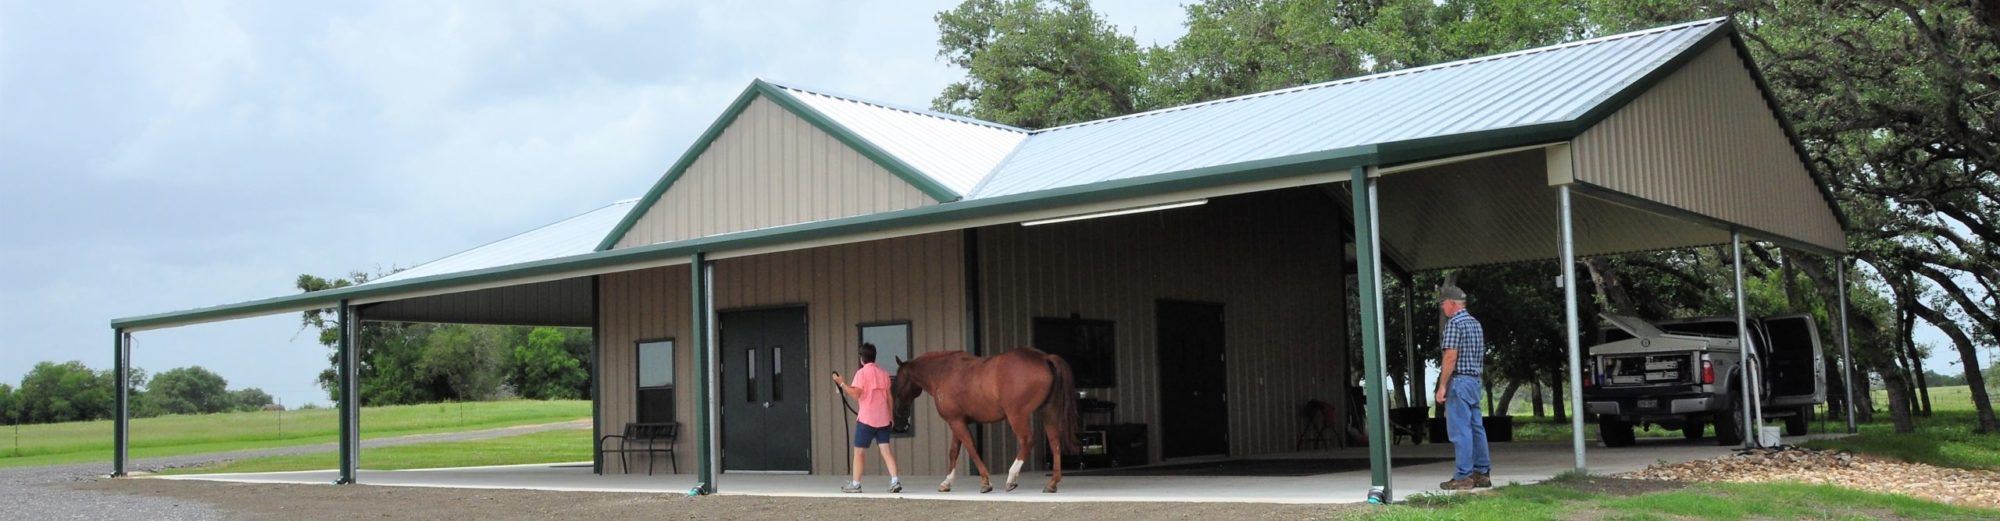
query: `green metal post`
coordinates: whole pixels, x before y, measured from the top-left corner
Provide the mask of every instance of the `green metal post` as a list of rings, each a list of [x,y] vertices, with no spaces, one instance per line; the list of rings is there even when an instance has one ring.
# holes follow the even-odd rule
[[[114,469],[111,477],[123,477],[127,475],[128,451],[129,446],[130,336],[121,329],[114,329],[114,368],[117,384],[115,392],[116,412],[114,431]]]
[[[593,451],[593,473],[601,475],[603,471],[603,456],[601,439],[603,435],[602,400],[603,392],[601,362],[601,352],[603,345],[600,327],[601,319],[599,302],[601,278],[597,276],[591,276],[591,302],[592,316],[591,329],[593,343],[591,347],[589,376],[591,384],[590,398],[593,416],[592,433]]]
[[[709,327],[712,314],[706,255],[698,252],[692,255],[690,278],[692,316],[691,321],[692,345],[695,355],[696,398],[697,470],[697,492],[701,494],[712,494],[716,492],[714,461],[713,417],[711,407],[712,397],[711,381],[714,369],[709,346]]]
[[[359,402],[357,386],[352,384],[357,377],[356,358],[352,348],[351,327],[351,311],[347,301],[343,299],[338,303],[337,318],[339,328],[337,345],[338,373],[340,380],[339,407],[340,429],[340,466],[337,484],[355,484],[358,464],[357,444],[352,442],[357,437],[357,422]]]
[[[1380,306],[1379,267],[1375,227],[1376,222],[1372,195],[1374,180],[1368,178],[1367,168],[1357,167],[1352,170],[1351,186],[1359,300],[1361,348],[1364,356],[1366,406],[1368,419],[1371,498],[1378,498],[1383,503],[1393,502],[1393,496],[1390,480],[1386,403],[1387,391],[1382,353],[1383,346],[1379,321]]]

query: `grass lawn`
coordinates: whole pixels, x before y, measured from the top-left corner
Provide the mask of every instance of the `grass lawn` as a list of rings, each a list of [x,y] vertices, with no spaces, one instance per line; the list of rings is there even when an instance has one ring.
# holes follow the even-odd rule
[[[303,410],[167,416],[132,420],[130,450],[133,459],[336,442],[339,422],[334,409]],[[557,401],[509,401],[370,407],[361,410],[362,438],[372,438],[561,422],[590,418],[590,402],[581,400]],[[112,421],[94,421],[34,425],[0,428],[0,467],[96,462],[110,462],[112,449]]]
[[[2000,434],[1975,434],[1971,432],[1976,420],[1976,413],[1971,401],[1969,388],[1965,386],[1931,388],[1934,416],[1914,418],[1917,428],[1913,434],[1896,434],[1886,412],[1876,412],[1876,421],[1859,425],[1860,434],[1840,439],[1815,440],[1807,443],[1810,448],[1841,449],[1939,466],[1972,469],[2000,470]],[[1845,432],[1845,423],[1831,422],[1827,427],[1828,432]],[[1875,403],[1886,404],[1888,400],[1883,392],[1876,392]],[[1813,431],[1821,432],[1816,423]]]
[[[383,470],[591,461],[591,431],[584,429],[550,431],[481,440],[425,443],[367,449],[363,449],[360,464],[362,469]],[[162,474],[189,474],[243,472],[262,472],[333,469],[337,467],[339,454],[331,452],[309,454],[255,458],[231,461],[209,466],[165,469]]]
[[[1404,503],[1364,514],[1359,519],[1399,520],[1408,519],[1611,519],[1634,520],[1705,519],[1878,519],[1890,517],[1917,520],[1993,519],[2000,512],[1947,505],[1903,496],[1855,491],[1834,486],[1781,483],[1765,484],[1702,484],[1637,494],[1604,492],[1610,482],[1591,478],[1567,478],[1539,484],[1499,487],[1490,492],[1449,495],[1418,495]]]

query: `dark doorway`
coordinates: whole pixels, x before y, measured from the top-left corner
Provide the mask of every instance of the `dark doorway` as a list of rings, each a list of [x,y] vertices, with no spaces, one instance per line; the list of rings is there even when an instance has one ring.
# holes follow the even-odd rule
[[[805,472],[810,470],[810,415],[808,407],[807,342],[806,308],[800,307],[724,312],[718,316],[718,342],[721,352],[719,373],[722,408],[722,466],[725,471],[752,472]]]
[[[1212,303],[1159,300],[1157,304],[1157,314],[1161,396],[1161,421],[1162,459],[1228,454],[1227,380],[1223,305]]]

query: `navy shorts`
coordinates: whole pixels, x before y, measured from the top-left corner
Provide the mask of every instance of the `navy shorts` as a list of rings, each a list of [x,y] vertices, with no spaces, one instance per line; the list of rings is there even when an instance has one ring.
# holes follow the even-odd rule
[[[852,445],[856,448],[867,449],[874,443],[889,444],[891,436],[891,428],[887,426],[881,427],[875,427],[860,422],[856,422]]]

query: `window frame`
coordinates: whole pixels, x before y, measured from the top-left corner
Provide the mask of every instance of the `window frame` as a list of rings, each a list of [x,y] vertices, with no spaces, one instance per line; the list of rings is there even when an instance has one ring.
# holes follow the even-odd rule
[[[645,391],[665,390],[667,397],[667,422],[678,422],[678,374],[678,343],[675,337],[661,337],[634,340],[634,415],[631,422],[639,423],[646,408]],[[644,386],[644,375],[645,345],[667,343],[667,356],[669,361],[668,378],[669,383],[663,386]]]
[[[913,357],[914,328],[913,321],[906,319],[864,322],[856,324],[856,335],[857,343],[853,345],[858,349],[862,344],[867,343],[867,332],[869,328],[901,326],[904,334],[903,360],[907,361]],[[911,438],[915,436],[916,427],[914,420],[909,431],[898,433],[892,432],[892,438]],[[876,363],[880,366],[885,354],[878,350]],[[896,377],[895,371],[888,371],[890,375],[892,390]],[[901,369],[899,363],[897,370]]]

